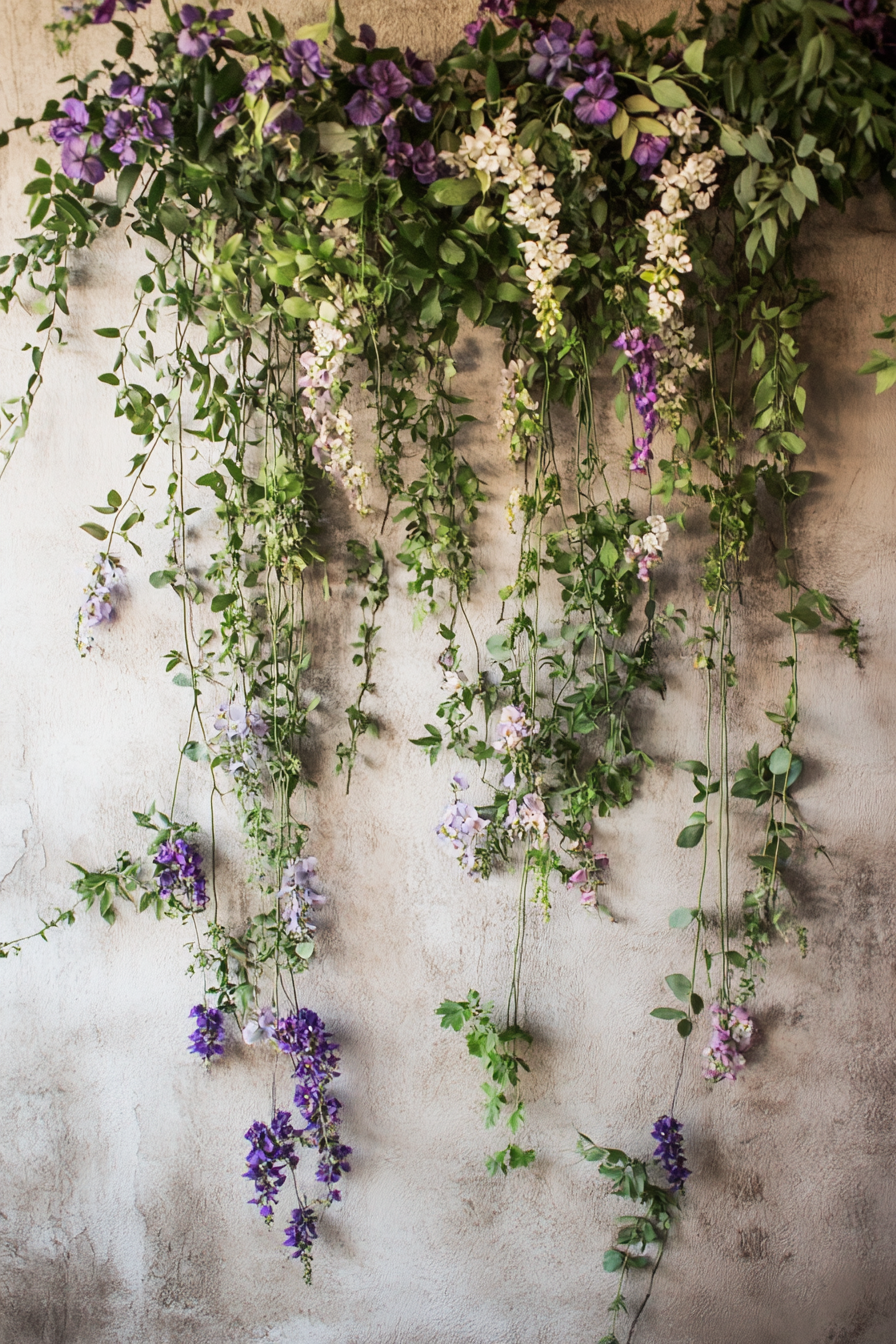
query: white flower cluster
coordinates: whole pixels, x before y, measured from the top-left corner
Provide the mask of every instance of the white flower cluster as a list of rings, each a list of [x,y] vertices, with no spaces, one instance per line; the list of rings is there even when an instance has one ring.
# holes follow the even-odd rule
[[[650,211],[641,223],[647,235],[646,264],[641,270],[649,284],[648,312],[658,323],[662,347],[656,354],[658,385],[657,414],[673,429],[679,425],[686,405],[682,373],[702,369],[706,362],[693,351],[694,328],[684,324],[681,313],[685,297],[678,278],[692,270],[685,223],[695,211],[708,209],[717,186],[717,168],[726,155],[716,146],[706,148],[710,134],[701,127],[698,111],[693,106],[677,112],[662,112],[659,118],[668,126],[673,147],[652,178],[659,196],[659,209]]]
[[[335,402],[333,392],[345,375],[346,361],[345,351],[351,340],[350,331],[360,323],[360,312],[336,295],[329,307],[338,314],[339,325],[321,317],[309,323],[313,347],[300,356],[303,373],[296,382],[302,393],[304,417],[317,433],[312,449],[315,459],[326,472],[342,483],[356,509],[363,515],[369,511],[364,502],[364,492],[368,484],[368,474],[353,456],[354,430],[352,416],[344,404]]]
[[[517,514],[520,508],[521,502],[521,493],[518,488],[514,488],[511,492],[507,502],[505,510],[509,529],[511,533],[515,533],[515,527],[517,519]]]
[[[634,533],[629,535],[628,544],[624,550],[624,557],[627,563],[637,563],[639,579],[647,581],[653,567],[661,561],[669,537],[668,527],[662,515],[649,515],[646,520],[648,531],[641,535]]]
[[[568,235],[559,233],[560,202],[551,190],[555,180],[554,175],[540,167],[532,150],[511,143],[516,133],[515,100],[509,100],[491,128],[483,124],[474,135],[465,135],[457,151],[442,151],[440,157],[464,178],[479,172],[512,189],[507,204],[506,217],[510,223],[523,229],[533,237],[522,240],[521,247],[526,263],[527,286],[533,298],[541,340],[556,333],[561,314],[560,305],[553,292],[553,283],[572,261],[567,249]]]
[[[532,439],[538,428],[537,422],[530,412],[537,412],[538,406],[526,384],[525,378],[529,366],[517,360],[513,360],[501,371],[500,380],[502,403],[498,426],[498,438],[510,440],[509,454],[512,461],[523,461],[531,446]]]

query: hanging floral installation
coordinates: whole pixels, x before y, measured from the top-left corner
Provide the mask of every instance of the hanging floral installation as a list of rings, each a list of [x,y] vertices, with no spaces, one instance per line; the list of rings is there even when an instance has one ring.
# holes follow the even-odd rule
[[[793,264],[800,223],[822,200],[839,208],[875,175],[895,189],[896,20],[874,0],[751,0],[680,27],[674,14],[646,31],[575,26],[548,0],[484,0],[455,49],[438,65],[408,49],[381,47],[369,25],[348,33],[341,11],[292,35],[269,11],[237,28],[231,10],[139,0],[81,0],[52,25],[61,53],[81,28],[112,24],[118,57],[13,128],[44,140],[28,195],[32,230],[0,264],[0,304],[24,303],[38,318],[26,391],[5,405],[5,463],[26,431],[51,347],[62,344],[71,255],[114,229],[140,241],[150,260],[126,326],[98,330],[113,352],[103,377],[139,445],[127,472],[84,528],[93,542],[75,636],[88,657],[128,580],[121,554],[139,550],[140,488],[152,461],[167,467],[168,559],[149,581],[180,604],[184,638],[166,666],[193,701],[181,758],[210,772],[210,828],[178,818],[176,782],[168,815],[152,808],[135,819],[152,834],[147,866],[124,852],[106,872],[78,871],[77,905],[42,923],[38,937],[95,903],[110,922],[119,899],[189,923],[203,998],[192,1010],[189,1049],[213,1068],[231,1015],[249,1046],[288,1058],[295,1098],[249,1128],[247,1168],[259,1214],[271,1224],[287,1181],[297,1183],[283,1243],[309,1272],[320,1215],[336,1201],[351,1151],[341,1140],[337,1045],[296,988],[314,958],[315,910],[338,879],[320,875],[293,803],[307,781],[301,742],[313,731],[308,610],[327,579],[326,489],[343,490],[357,522],[348,567],[363,619],[350,659],[363,675],[334,764],[350,787],[362,736],[378,728],[370,707],[379,617],[390,591],[347,393],[362,393],[374,412],[374,467],[404,536],[398,556],[443,675],[442,699],[416,743],[452,778],[443,816],[420,819],[472,883],[512,869],[520,879],[504,1011],[474,991],[437,1009],[485,1069],[486,1125],[506,1125],[506,1143],[486,1160],[493,1173],[529,1166],[537,1154],[523,1145],[527,1032],[520,1009],[527,920],[561,898],[608,918],[608,866],[600,820],[633,802],[651,744],[634,738],[632,702],[664,689],[657,651],[688,614],[655,588],[694,505],[711,527],[692,654],[705,686],[701,758],[677,763],[693,778],[695,806],[676,843],[695,852],[693,901],[671,913],[669,998],[652,1012],[681,1040],[681,1065],[712,1084],[736,1082],[758,1030],[749,1008],[777,935],[808,950],[787,885],[787,861],[806,828],[798,803],[801,643],[825,631],[858,663],[859,625],[798,563],[790,506],[809,492],[799,324],[821,293]],[[469,415],[453,386],[460,325],[494,327],[503,341],[502,403],[494,449],[519,466],[506,517],[519,542],[519,567],[486,650],[464,664],[461,634],[477,566],[470,530],[486,494],[458,444]],[[603,1265],[618,1278],[605,1344],[618,1340],[632,1272],[647,1271],[647,1287],[625,1338],[635,1331],[689,1179],[675,1090],[668,1112],[653,1124],[653,1162],[580,1138],[580,1151],[631,1205]],[[729,707],[737,692],[735,597],[757,532],[780,586],[782,694],[759,741],[740,762],[729,755]],[[229,790],[240,806],[257,909],[243,927],[222,923],[215,882],[214,805]],[[627,494],[614,493],[591,379],[605,357],[619,381],[614,410],[629,435]],[[754,886],[740,899],[730,888],[733,810],[755,814]],[[201,574],[189,526],[195,490],[208,492],[218,519],[216,550]],[[573,471],[561,473],[556,450],[560,407],[575,420]],[[877,352],[866,367],[882,390],[896,381],[896,360]],[[315,1197],[296,1181],[301,1148],[316,1153]]]

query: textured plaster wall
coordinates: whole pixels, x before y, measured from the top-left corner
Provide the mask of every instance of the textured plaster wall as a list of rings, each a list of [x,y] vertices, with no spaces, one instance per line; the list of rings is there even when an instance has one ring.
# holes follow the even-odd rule
[[[358,613],[340,590],[336,560],[333,602],[314,611],[315,685],[323,697],[310,758],[322,784],[306,806],[329,902],[305,995],[344,1043],[345,1134],[356,1153],[343,1207],[325,1219],[310,1291],[246,1202],[242,1134],[268,1098],[267,1064],[238,1043],[208,1074],[185,1052],[186,1014],[197,993],[183,975],[182,928],[126,914],[110,931],[94,913],[0,968],[4,1015],[0,1104],[0,1342],[11,1344],[591,1344],[603,1333],[609,1282],[599,1265],[617,1210],[594,1171],[574,1158],[575,1130],[645,1153],[649,1123],[667,1107],[676,1064],[667,1027],[648,1018],[668,971],[684,968],[687,936],[666,929],[668,911],[693,899],[698,861],[673,843],[690,803],[688,779],[671,762],[699,754],[701,689],[681,641],[665,650],[666,706],[644,699],[637,718],[657,762],[630,811],[604,827],[616,924],[591,919],[560,896],[549,927],[533,926],[525,971],[524,1016],[535,1037],[526,1089],[537,1166],[502,1180],[484,1175],[478,1068],[432,1014],[437,1002],[474,986],[499,999],[507,987],[514,881],[467,885],[431,841],[450,767],[431,768],[409,743],[437,700],[436,631],[414,632],[400,578],[383,624],[376,705],[384,730],[366,749],[348,800],[329,772],[352,682],[343,669]],[[866,665],[859,673],[823,638],[805,641],[801,744],[808,758],[802,805],[834,865],[806,856],[797,880],[812,947],[806,962],[779,947],[756,1007],[763,1034],[736,1089],[708,1092],[692,1052],[678,1102],[694,1170],[684,1219],[643,1320],[642,1344],[880,1344],[896,1340],[893,1018],[893,495],[892,445],[896,404],[853,375],[880,311],[893,310],[894,207],[874,191],[840,218],[824,211],[807,229],[803,260],[830,293],[808,322],[811,466],[818,486],[796,520],[806,573],[864,616]],[[139,261],[112,239],[75,261],[68,350],[52,357],[32,429],[2,484],[3,768],[0,772],[0,939],[26,932],[67,895],[69,858],[90,866],[138,844],[130,809],[168,800],[186,701],[163,672],[162,655],[179,641],[175,609],[145,581],[165,551],[154,501],[119,622],[85,663],[71,646],[71,617],[91,544],[78,525],[121,477],[132,447],[97,376],[107,351],[91,329],[123,320]],[[491,495],[476,531],[485,574],[472,608],[477,633],[487,636],[515,559],[502,508],[513,481],[489,425],[496,409],[497,349],[481,337],[463,342],[459,378],[483,417],[464,445]],[[747,577],[735,733],[739,746],[772,741],[763,713],[784,693],[776,658],[786,655],[761,543]],[[0,120],[40,109],[61,70],[41,25],[54,15],[54,0],[0,0]],[[348,15],[427,52],[445,50],[475,4],[351,0]],[[34,153],[20,141],[0,156],[0,252],[23,230],[21,193]],[[10,396],[26,379],[29,319],[18,313],[0,323],[0,388]],[[706,539],[698,517],[686,538],[676,537],[662,582],[671,593]],[[231,914],[248,908],[232,821],[222,833]],[[182,815],[208,816],[198,767],[187,774]],[[349,520],[342,500],[329,502],[335,556]],[[285,16],[306,22],[323,8],[287,1]],[[627,4],[627,19],[656,18],[660,8]],[[685,589],[693,627],[700,617],[699,593]],[[74,53],[81,70],[96,61],[85,42]],[[610,435],[610,387],[597,376]]]

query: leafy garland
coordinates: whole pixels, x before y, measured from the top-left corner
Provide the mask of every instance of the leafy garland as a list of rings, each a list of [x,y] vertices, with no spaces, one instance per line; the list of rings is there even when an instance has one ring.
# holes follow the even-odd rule
[[[439,65],[346,30],[340,9],[292,37],[269,12],[240,32],[228,11],[161,3],[166,25],[149,33],[128,22],[151,0],[81,0],[53,27],[62,52],[83,26],[113,23],[118,55],[15,130],[47,126],[62,167],[41,156],[28,188],[32,232],[0,266],[2,308],[18,300],[40,317],[26,392],[4,406],[7,461],[26,431],[50,346],[62,344],[70,255],[115,227],[146,242],[149,260],[128,325],[98,331],[115,346],[106,381],[139,444],[126,479],[83,528],[98,542],[77,620],[77,647],[86,655],[127,579],[120,557],[145,515],[136,498],[151,460],[169,459],[166,567],[150,577],[181,605],[184,640],[166,667],[193,698],[183,757],[210,771],[211,833],[177,820],[177,783],[167,815],[152,808],[136,821],[153,832],[151,877],[126,853],[107,872],[78,871],[78,901],[113,921],[117,899],[190,923],[204,1001],[193,1009],[192,1050],[208,1062],[222,1052],[227,1013],[250,1044],[268,1042],[293,1064],[296,1107],[250,1127],[248,1173],[267,1222],[303,1144],[317,1150],[320,1200],[299,1197],[285,1237],[309,1276],[318,1212],[336,1200],[349,1151],[338,1134],[337,1047],[296,988],[313,955],[317,868],[292,804],[307,778],[300,751],[318,701],[306,691],[308,604],[326,580],[323,486],[339,485],[360,518],[371,510],[346,392],[359,384],[373,408],[375,469],[405,535],[399,554],[421,617],[439,613],[444,696],[418,743],[435,763],[445,747],[478,771],[488,803],[466,801],[470,783],[460,770],[436,834],[471,881],[515,864],[521,881],[506,1013],[471,992],[437,1011],[486,1068],[486,1125],[505,1119],[511,1140],[487,1161],[492,1173],[531,1164],[536,1154],[514,1142],[524,1122],[525,1031],[519,1012],[526,925],[533,899],[548,917],[557,879],[590,911],[610,918],[596,820],[633,801],[638,773],[653,763],[628,718],[634,696],[664,688],[656,650],[687,613],[655,596],[655,575],[691,500],[704,504],[714,539],[702,565],[706,607],[693,658],[705,681],[704,759],[679,763],[693,778],[696,806],[676,842],[701,854],[694,904],[672,912],[669,925],[693,936],[688,969],[666,977],[674,1001],[653,1010],[687,1042],[710,997],[711,1032],[702,1072],[711,1082],[736,1079],[755,1031],[748,1009],[776,932],[807,949],[786,885],[786,861],[807,827],[797,807],[800,637],[824,627],[858,663],[859,623],[799,573],[789,508],[811,488],[811,473],[797,468],[806,400],[797,337],[803,315],[821,294],[793,265],[800,220],[822,199],[839,207],[876,173],[894,189],[896,21],[873,0],[753,0],[680,29],[674,15],[642,33],[619,21],[618,37],[567,23],[552,0],[485,0],[458,47]],[[456,443],[469,415],[452,387],[461,320],[501,331],[505,364],[499,434],[522,474],[506,510],[521,553],[496,632],[465,666],[466,601],[477,569],[469,531],[485,492]],[[738,684],[733,635],[741,571],[758,530],[770,545],[788,637],[782,703],[767,715],[778,737],[739,765],[729,757],[728,703]],[[615,1340],[629,1272],[658,1266],[687,1175],[674,1100],[654,1129],[663,1188],[643,1161],[581,1139],[581,1151],[640,1212],[624,1221],[604,1268],[620,1276],[605,1344]],[[380,543],[353,539],[348,550],[362,618],[353,660],[363,676],[335,762],[350,788],[361,736],[378,728],[368,705],[389,574]],[[259,910],[239,932],[220,922],[214,878],[214,815],[227,780],[241,808]],[[592,368],[615,352],[617,418],[632,431],[628,468],[647,505],[613,494],[593,400]],[[758,813],[754,887],[738,902],[730,889],[732,800],[752,801]],[[190,544],[191,486],[212,492],[220,546],[204,571]],[[575,473],[565,480],[554,449],[557,407],[576,416]],[[563,605],[559,626],[543,617],[544,585],[556,585]],[[896,381],[896,359],[874,354],[879,391]],[[76,906],[44,922],[34,937],[73,919]],[[208,596],[216,621],[197,629]],[[190,480],[197,452],[209,469]]]

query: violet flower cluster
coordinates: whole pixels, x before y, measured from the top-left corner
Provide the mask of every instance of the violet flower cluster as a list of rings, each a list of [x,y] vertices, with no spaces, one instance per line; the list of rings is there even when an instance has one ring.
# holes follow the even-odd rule
[[[196,1029],[190,1036],[190,1052],[198,1055],[206,1061],[210,1061],[213,1057],[223,1055],[225,1035],[224,1016],[220,1009],[207,1007],[201,1004],[191,1008],[190,1017],[196,1020]]]
[[[477,851],[485,839],[485,834],[491,822],[480,816],[475,806],[460,799],[458,793],[469,789],[469,783],[463,775],[456,773],[452,780],[455,795],[452,803],[448,805],[435,832],[438,842],[449,849],[456,858],[465,874],[476,882],[480,879],[481,865]]]
[[[428,123],[433,119],[432,107],[419,96],[418,89],[431,87],[435,82],[435,69],[432,63],[422,59],[408,47],[405,52],[406,75],[393,60],[381,59],[356,67],[350,74],[351,81],[360,86],[345,105],[346,115],[354,125],[364,127],[381,123],[385,144],[384,172],[395,179],[410,169],[421,184],[429,185],[444,172],[432,143],[428,139],[417,145],[403,138],[398,118],[403,110],[409,111],[417,122]],[[371,50],[376,46],[376,34],[364,23],[360,33],[361,42]]]
[[[50,124],[50,136],[61,148],[62,172],[72,180],[96,185],[106,177],[106,167],[98,154],[103,148],[118,157],[121,167],[137,163],[137,149],[141,144],[159,149],[174,139],[170,105],[147,97],[147,90],[128,74],[122,74],[112,82],[108,94],[119,103],[119,107],[106,115],[102,133],[90,130],[91,114],[85,104],[77,98],[66,98],[62,104],[63,116]]]
[[[651,445],[660,422],[656,406],[658,395],[656,354],[662,347],[662,343],[656,335],[645,336],[639,326],[623,333],[613,343],[614,348],[618,349],[631,361],[626,380],[626,386],[643,421],[643,435],[635,437],[634,450],[630,464],[630,470],[635,473],[646,474],[647,464],[653,457]]]
[[[118,3],[121,3],[127,12],[134,13],[146,8],[151,0],[100,0],[89,19],[91,24],[103,24],[108,23],[113,19]],[[62,6],[61,12],[66,18],[73,19],[88,14],[90,6],[83,0],[73,0],[73,3]]]
[[[471,46],[476,46],[481,32],[487,23],[493,18],[503,22],[506,26],[519,27],[521,20],[515,18],[516,0],[480,0],[478,18],[465,26],[464,31],[467,42]]]
[[[300,942],[313,940],[316,927],[309,917],[314,908],[325,904],[326,897],[314,890],[311,884],[317,876],[317,860],[312,857],[299,857],[286,866],[281,886],[277,896],[281,911],[281,917],[289,933]]]
[[[155,876],[158,884],[159,894],[165,900],[176,900],[188,908],[197,911],[203,910],[208,903],[202,856],[198,849],[187,840],[180,838],[172,842],[164,842],[152,857],[156,868]]]
[[[748,1050],[753,1041],[754,1023],[743,1006],[723,1006],[715,1002],[711,1007],[712,1032],[709,1044],[702,1052],[708,1062],[702,1071],[703,1077],[713,1082],[726,1081],[734,1082],[745,1066],[744,1051]]]
[[[113,591],[122,585],[125,571],[116,556],[96,554],[92,565],[88,567],[89,576],[83,591],[84,595],[77,614],[75,642],[82,657],[87,654],[95,642],[93,630],[103,624],[109,624],[115,619],[115,610],[111,600]]]
[[[685,1164],[681,1123],[670,1114],[660,1118],[652,1128],[652,1137],[657,1140],[657,1146],[654,1152],[654,1157],[664,1169],[671,1189],[677,1193],[682,1189],[687,1178],[691,1173]]]
[[[287,1177],[287,1169],[294,1170],[300,1159],[294,1148],[302,1135],[293,1126],[290,1111],[278,1110],[269,1125],[255,1121],[245,1135],[251,1146],[246,1159],[247,1169],[243,1177],[253,1182],[256,1194],[248,1202],[257,1206],[260,1214],[268,1224],[272,1223],[274,1208]]]
[[[610,58],[598,48],[591,29],[584,29],[573,47],[572,40],[575,36],[574,25],[556,16],[545,31],[539,34],[534,43],[528,71],[531,77],[561,90],[565,99],[572,102],[576,116],[588,126],[608,123],[617,113],[619,92],[612,75]]]
[[[230,9],[214,9],[206,16],[202,9],[192,4],[184,4],[178,13],[182,28],[177,40],[177,48],[183,55],[198,60],[208,54],[214,43],[225,36],[226,28],[224,21],[232,17],[234,11]]]

